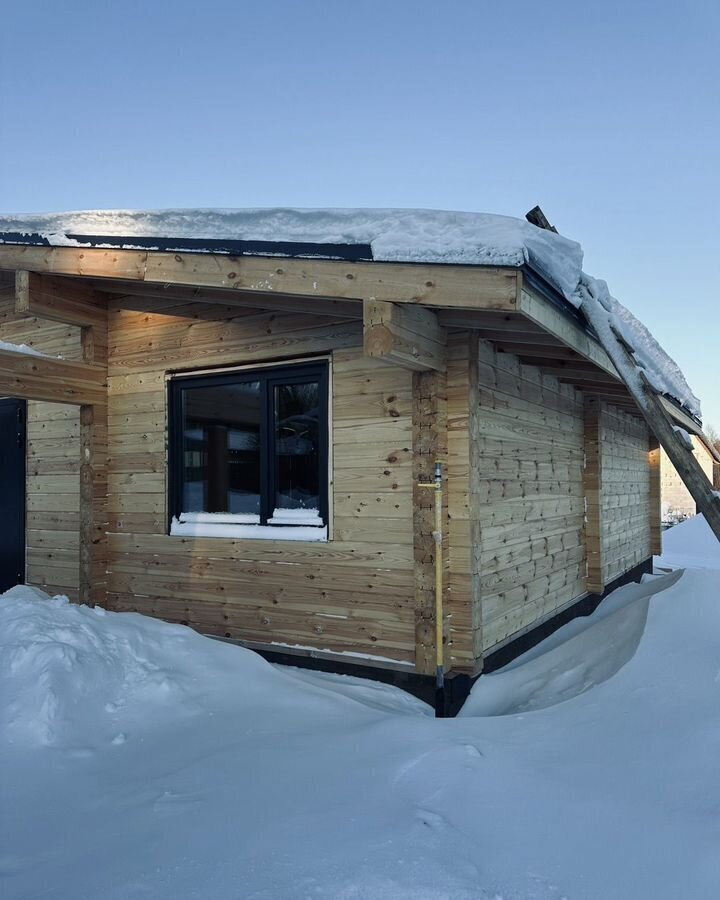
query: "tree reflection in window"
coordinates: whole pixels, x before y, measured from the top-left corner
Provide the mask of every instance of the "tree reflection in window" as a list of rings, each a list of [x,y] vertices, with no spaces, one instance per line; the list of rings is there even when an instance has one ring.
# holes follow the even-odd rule
[[[303,383],[274,385],[275,436],[275,510],[319,510],[319,386],[317,381]]]

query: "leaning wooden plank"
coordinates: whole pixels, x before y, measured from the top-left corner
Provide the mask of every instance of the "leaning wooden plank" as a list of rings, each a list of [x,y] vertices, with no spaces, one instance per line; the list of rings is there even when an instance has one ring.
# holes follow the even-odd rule
[[[716,493],[694,454],[691,443],[686,443],[683,435],[677,431],[656,390],[649,380],[644,370],[635,364],[632,347],[619,338],[603,306],[592,297],[588,296],[582,307],[588,320],[598,335],[599,339],[652,431],[664,449],[697,505],[698,511],[704,515],[711,529],[720,542],[720,494]]]
[[[19,269],[16,273],[15,292],[15,313],[24,316],[31,316],[83,327],[104,327],[107,319],[107,305],[94,289],[86,287],[82,281],[61,277],[41,275]]]
[[[383,301],[365,300],[363,306],[364,315],[363,328],[364,351],[367,356],[416,371],[443,371],[445,367],[445,331],[439,324],[434,311],[420,307],[407,307]]]
[[[107,402],[106,367],[76,362],[26,354],[0,348],[0,395],[21,399],[80,405],[90,405]]]

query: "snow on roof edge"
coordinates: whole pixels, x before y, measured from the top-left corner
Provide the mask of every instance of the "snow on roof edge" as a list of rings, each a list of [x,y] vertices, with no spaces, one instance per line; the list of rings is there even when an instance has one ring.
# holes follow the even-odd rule
[[[588,275],[582,270],[583,252],[580,244],[554,232],[541,229],[523,219],[483,213],[421,209],[282,208],[202,209],[96,210],[41,214],[0,216],[0,234],[12,232],[28,235],[41,235],[52,246],[83,246],[68,235],[188,239],[225,240],[344,245],[370,244],[374,261],[469,265],[530,266],[559,291],[566,301],[581,312],[590,287],[635,350],[637,358],[655,387],[700,419],[700,404],[677,365],[652,336],[649,330],[609,293],[606,283]]]

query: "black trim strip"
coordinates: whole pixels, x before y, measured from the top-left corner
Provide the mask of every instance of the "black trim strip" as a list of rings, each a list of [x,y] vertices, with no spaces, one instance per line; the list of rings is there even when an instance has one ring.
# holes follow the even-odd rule
[[[333,243],[217,239],[126,236],[89,235],[66,233],[65,237],[82,245],[92,247],[106,247],[116,249],[134,249],[164,252],[214,253],[235,256],[276,256],[286,258],[315,258],[346,261],[373,261],[372,247],[368,244]],[[57,246],[40,233],[0,232],[0,243],[30,246]]]

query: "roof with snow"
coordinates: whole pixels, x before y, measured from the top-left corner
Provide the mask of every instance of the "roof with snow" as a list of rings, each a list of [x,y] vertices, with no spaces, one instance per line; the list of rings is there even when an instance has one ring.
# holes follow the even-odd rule
[[[651,335],[650,331],[611,295],[605,283],[586,274],[582,269],[583,251],[579,243],[520,219],[492,214],[430,210],[384,209],[309,209],[271,208],[263,209],[180,209],[151,211],[103,210],[0,217],[0,243],[8,244],[112,248],[346,260],[514,267],[526,267],[541,276],[563,298],[568,314],[594,303],[635,349],[636,361],[657,389],[680,404],[699,420],[700,404],[677,365]]]

